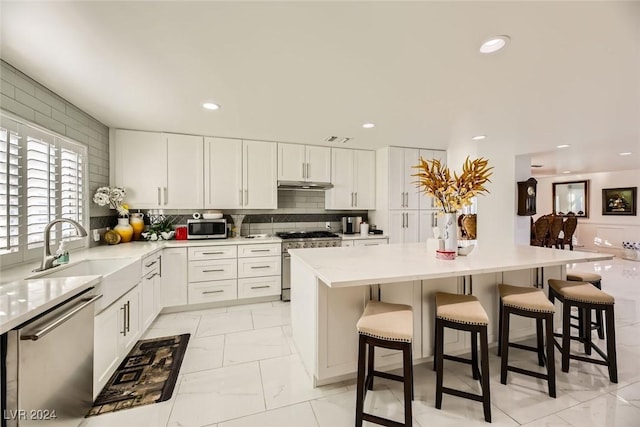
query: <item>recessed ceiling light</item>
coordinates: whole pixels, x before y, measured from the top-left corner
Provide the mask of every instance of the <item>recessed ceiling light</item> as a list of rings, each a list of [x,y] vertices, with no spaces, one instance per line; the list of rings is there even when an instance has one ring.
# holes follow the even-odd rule
[[[568,174],[572,172],[570,171],[564,171],[561,173],[566,174]]]
[[[367,129],[376,127],[374,123],[364,123],[362,126],[362,127]]]
[[[480,48],[480,52],[485,54],[497,52],[498,51],[505,47],[510,40],[510,37],[505,35],[501,35],[499,36],[494,36],[486,40],[481,44]]]
[[[473,140],[484,140],[486,137],[486,135],[477,135],[470,138]]]
[[[203,103],[202,107],[208,110],[216,110],[220,108],[221,107],[217,104],[209,102],[205,102],[207,103]]]
[[[570,147],[570,145],[568,144],[560,144],[562,145],[557,145],[557,148],[561,149],[564,148]]]
[[[617,153],[621,156],[627,156],[632,154],[632,152],[619,152],[621,153]]]

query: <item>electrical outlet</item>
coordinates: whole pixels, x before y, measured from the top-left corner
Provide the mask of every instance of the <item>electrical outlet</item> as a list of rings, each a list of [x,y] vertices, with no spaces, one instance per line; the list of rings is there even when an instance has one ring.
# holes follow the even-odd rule
[[[325,222],[325,229],[326,229],[330,230],[331,228],[331,223],[329,222]]]
[[[94,242],[99,242],[100,240],[100,233],[98,229],[94,229],[93,232],[93,238]]]

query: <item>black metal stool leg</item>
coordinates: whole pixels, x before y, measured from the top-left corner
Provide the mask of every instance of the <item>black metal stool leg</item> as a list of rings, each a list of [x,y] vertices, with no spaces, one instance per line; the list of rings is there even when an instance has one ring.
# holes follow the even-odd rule
[[[614,383],[618,383],[617,360],[615,331],[614,318],[614,305],[605,307],[605,313],[606,323],[607,351],[608,365],[610,381]]]
[[[471,362],[472,370],[472,378],[477,381],[480,377],[478,359],[478,355],[477,340],[478,336],[477,332],[471,332],[471,356],[472,364]]]
[[[491,422],[491,408],[489,376],[488,346],[487,327],[485,326],[480,329],[481,364],[482,368],[481,379],[484,416],[486,422]]]
[[[373,373],[374,371],[374,367],[375,347],[369,343],[368,350],[368,372],[366,382],[366,388],[369,390],[373,390],[373,385],[374,377]]]
[[[500,299],[499,304],[499,320],[498,339],[497,352],[497,356],[501,356],[502,341],[503,327],[503,311],[504,309],[502,299]]]
[[[571,309],[571,305],[565,300],[563,303],[563,311],[562,309],[563,316],[562,339],[562,372],[568,372],[569,368],[570,342],[570,336],[571,334],[570,329]]]
[[[365,395],[365,376],[366,344],[366,340],[364,336],[360,334],[359,339],[358,368],[357,379],[356,413],[356,420],[355,427],[362,427],[363,423],[364,393]]]
[[[536,322],[537,348],[538,352],[538,362],[539,366],[545,366],[544,355],[544,351],[543,328],[543,319],[537,317]]]
[[[436,319],[436,329],[437,333],[436,352],[436,398],[435,405],[437,409],[441,409],[442,404],[443,386],[443,351],[444,343],[443,334],[444,336],[443,327],[444,329],[443,323],[441,319]]]
[[[547,364],[548,383],[549,389],[549,395],[554,398],[556,398],[556,390],[555,367],[554,353],[555,353],[554,343],[553,326],[553,313],[547,315],[545,320],[546,338]]]
[[[502,347],[501,364],[501,383],[506,385],[507,375],[507,371],[509,351],[509,341],[510,319],[510,312],[508,308],[504,308],[502,314],[501,321],[503,325],[502,333],[499,338]]]
[[[584,309],[584,329],[583,333],[585,354],[590,355],[592,351],[591,341],[592,331],[591,327],[592,323],[591,318],[592,309]]]

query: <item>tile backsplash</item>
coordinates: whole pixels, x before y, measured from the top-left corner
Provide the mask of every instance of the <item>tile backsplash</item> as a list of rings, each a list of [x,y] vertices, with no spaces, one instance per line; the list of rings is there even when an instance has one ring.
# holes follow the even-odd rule
[[[273,234],[284,231],[305,230],[324,230],[327,222],[331,224],[331,232],[341,232],[341,217],[346,216],[360,216],[367,220],[367,211],[349,211],[325,210],[325,191],[288,190],[278,190],[278,208],[271,210],[249,210],[245,209],[231,210],[222,210],[228,223],[233,225],[231,214],[245,214],[241,232],[243,236],[250,234]],[[193,213],[207,211],[202,209],[186,210],[164,210],[164,216],[172,220],[174,226],[186,224],[187,219],[191,218]],[[91,228],[113,227],[117,222],[116,216],[91,218]],[[149,217],[145,214],[145,222],[149,223]],[[139,211],[132,205],[132,212]],[[147,209],[141,211],[147,214]]]

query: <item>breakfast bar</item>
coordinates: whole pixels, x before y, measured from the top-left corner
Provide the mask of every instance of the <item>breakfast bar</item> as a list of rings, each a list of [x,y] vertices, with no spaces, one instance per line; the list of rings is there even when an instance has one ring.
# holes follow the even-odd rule
[[[356,247],[300,249],[291,250],[291,310],[293,339],[301,359],[312,378],[314,387],[354,377],[356,372],[358,335],[355,326],[368,300],[407,304],[413,306],[414,326],[413,353],[414,363],[420,363],[432,357],[433,345],[434,294],[440,291],[463,294],[472,294],[478,297],[489,317],[489,342],[496,342],[498,325],[498,302],[497,283],[507,283],[513,285],[546,288],[547,279],[565,279],[567,264],[613,259],[611,255],[528,246],[492,247],[480,244],[467,256],[459,256],[454,260],[440,260],[422,243]],[[471,347],[465,334],[448,331],[445,340],[448,349],[461,354]],[[401,365],[401,353],[389,350],[376,352],[376,366],[393,368]],[[535,333],[535,322],[529,319],[520,319],[511,326],[512,338],[525,337]]]

